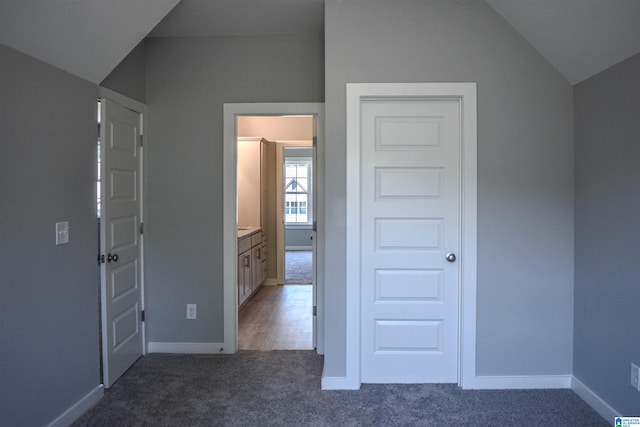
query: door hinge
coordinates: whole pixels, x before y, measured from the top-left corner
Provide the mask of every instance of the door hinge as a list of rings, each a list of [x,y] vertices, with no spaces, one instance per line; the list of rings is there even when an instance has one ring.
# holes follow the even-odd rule
[[[312,141],[312,145],[313,147],[317,147],[317,136],[313,136]]]
[[[317,306],[313,306],[313,316],[317,316]]]
[[[145,320],[145,311],[143,310],[141,310],[141,321],[144,322]]]
[[[144,232],[144,229],[142,221],[140,224],[140,234],[141,236]]]
[[[105,257],[104,255],[98,254],[98,264],[105,263]]]
[[[312,231],[315,232],[317,231],[317,222],[315,219],[312,224]]]
[[[139,145],[142,147],[144,144],[143,137],[142,133],[140,136],[139,134]]]

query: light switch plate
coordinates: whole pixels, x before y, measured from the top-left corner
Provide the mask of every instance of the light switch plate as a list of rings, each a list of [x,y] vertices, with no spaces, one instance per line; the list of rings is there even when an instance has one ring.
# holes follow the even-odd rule
[[[67,222],[59,222],[55,224],[56,226],[56,245],[58,245],[65,244],[69,242],[69,223]]]

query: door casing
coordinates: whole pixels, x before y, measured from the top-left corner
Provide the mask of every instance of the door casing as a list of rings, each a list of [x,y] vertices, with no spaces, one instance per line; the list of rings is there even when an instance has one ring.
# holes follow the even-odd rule
[[[317,117],[317,142],[318,152],[322,152],[324,145],[324,103],[228,103],[223,106],[224,111],[223,124],[223,294],[224,316],[224,341],[220,353],[235,353],[238,349],[237,335],[238,331],[237,304],[237,162],[236,116],[267,116],[312,115]],[[316,327],[316,351],[320,354],[324,354],[324,276],[322,268],[318,268],[316,276],[316,304],[317,308]],[[324,222],[323,180],[323,176],[319,176],[317,180],[318,186],[316,194],[316,208],[318,229],[323,229]],[[324,261],[324,240],[319,232],[317,240],[316,265],[322,266]],[[322,155],[316,155],[316,168],[320,171],[324,170]]]
[[[341,381],[323,378],[322,389],[358,389],[361,383],[360,370],[361,317],[360,312],[360,210],[360,129],[361,107],[363,100],[376,99],[412,100],[417,99],[458,99],[461,107],[461,181],[460,256],[459,309],[458,384],[463,388],[473,388],[476,365],[476,297],[477,255],[477,100],[475,83],[348,83],[346,88],[347,102],[347,139],[346,146],[348,175],[346,204],[347,216],[347,259],[351,261],[346,266],[346,305],[347,309],[346,342],[346,377]]]

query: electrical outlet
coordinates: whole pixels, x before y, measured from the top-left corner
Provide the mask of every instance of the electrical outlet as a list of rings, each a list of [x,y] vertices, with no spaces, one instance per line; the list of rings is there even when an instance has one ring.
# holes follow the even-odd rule
[[[197,305],[195,304],[187,304],[186,318],[189,319],[196,319],[197,317]]]
[[[640,391],[640,368],[636,365],[632,363],[631,364],[631,368],[630,383],[632,387],[639,391]]]
[[[56,237],[56,245],[66,244],[69,243],[69,223],[65,221],[66,222],[59,222],[55,223]]]

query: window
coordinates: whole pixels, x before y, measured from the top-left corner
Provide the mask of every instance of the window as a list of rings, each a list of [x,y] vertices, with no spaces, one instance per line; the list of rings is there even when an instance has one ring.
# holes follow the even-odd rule
[[[308,158],[287,158],[285,161],[284,191],[285,195],[285,202],[284,211],[286,224],[310,224],[312,219],[311,210],[311,193],[312,161]]]

